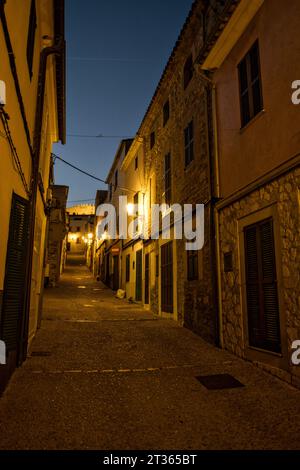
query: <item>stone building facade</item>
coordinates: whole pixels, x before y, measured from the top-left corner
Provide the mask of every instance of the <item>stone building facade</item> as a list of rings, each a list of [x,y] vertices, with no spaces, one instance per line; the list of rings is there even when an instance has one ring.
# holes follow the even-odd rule
[[[300,287],[299,216],[299,203],[300,183],[299,176],[300,160],[299,107],[292,102],[292,83],[300,72],[300,66],[297,57],[297,34],[300,18],[300,3],[296,0],[291,0],[287,6],[278,0],[252,1],[241,0],[232,16],[198,61],[203,71],[210,71],[215,97],[214,103],[216,116],[214,133],[217,137],[215,151],[219,201],[216,205],[215,216],[217,224],[220,340],[223,347],[241,357],[254,362],[258,365],[295,385],[300,386],[300,368],[292,363],[293,341],[300,339],[299,300]]]
[[[169,239],[146,239],[120,246],[121,272],[126,272],[126,258],[130,255],[131,288],[121,273],[121,286],[128,295],[159,315],[173,319],[197,332],[208,341],[218,343],[238,356],[250,360],[294,384],[299,385],[300,369],[291,363],[293,341],[300,338],[299,321],[299,167],[300,159],[299,108],[291,102],[292,85],[299,67],[296,55],[297,47],[296,41],[300,15],[300,3],[292,0],[287,8],[278,0],[229,0],[225,2],[216,0],[208,2],[195,1],[127,156],[121,164],[123,186],[132,186],[140,194],[148,229],[151,224],[150,206],[154,203],[204,204],[204,245],[191,260],[184,247],[185,240],[175,240],[173,224]],[[129,183],[129,169],[140,151],[143,155],[143,178]],[[137,296],[136,282],[141,283],[142,295]]]
[[[227,206],[220,206],[220,244],[221,261],[226,253],[231,252],[233,257],[233,270],[225,273],[222,265],[222,296],[223,338],[224,346],[238,356],[251,359],[258,363],[264,364],[265,368],[288,380],[300,383],[300,369],[290,363],[292,341],[299,339],[300,331],[299,305],[300,277],[299,269],[300,263],[299,201],[300,179],[300,168],[299,159],[295,162],[295,168],[283,169],[268,182]],[[249,349],[249,345],[245,339],[246,324],[243,310],[246,310],[243,267],[240,252],[243,248],[239,226],[245,220],[251,223],[256,220],[265,219],[273,216],[279,303],[281,308],[281,326],[282,347],[281,354],[277,356],[269,356],[261,351],[257,354]]]
[[[120,284],[128,296],[139,302],[159,315],[171,318],[199,333],[205,339],[213,343],[218,342],[217,311],[217,299],[215,293],[215,269],[213,269],[215,256],[213,207],[214,201],[212,186],[212,154],[210,150],[210,118],[207,113],[210,106],[210,90],[205,79],[195,69],[195,62],[222,8],[221,2],[212,2],[211,9],[207,10],[205,1],[196,0],[193,5],[135,138],[127,155],[119,167],[119,178],[120,186],[135,189],[127,195],[133,198],[134,191],[142,202],[147,228],[151,227],[151,216],[150,209],[152,204],[177,203],[182,207],[186,204],[205,204],[205,215],[204,246],[188,259],[188,254],[185,248],[185,240],[174,240],[174,227],[171,227],[170,240],[165,240],[160,236],[158,240],[139,240],[118,244],[122,258]],[[114,174],[116,170],[115,161],[108,177],[110,184],[114,184]],[[126,258],[130,260],[129,282],[125,280]],[[137,175],[134,166],[138,157],[142,170],[142,174]],[[204,27],[204,15],[209,19],[209,27]],[[136,285],[141,284],[141,291]]]
[[[209,120],[207,110],[209,103],[209,93],[205,82],[195,69],[194,63],[203,46],[205,39],[205,32],[203,28],[203,17],[205,10],[203,2],[195,2],[183,28],[138,133],[144,139],[145,163],[145,182],[152,203],[186,204],[205,204],[204,247],[195,254],[194,260],[195,272],[190,275],[188,271],[188,254],[185,248],[185,240],[175,240],[173,231],[171,235],[173,276],[170,294],[173,298],[172,313],[164,311],[163,300],[163,290],[165,286],[161,283],[164,276],[162,265],[163,240],[145,244],[145,252],[158,261],[158,276],[154,276],[150,289],[150,308],[162,315],[176,319],[179,323],[192,329],[211,342],[217,342],[216,307],[216,297],[214,293],[214,270],[212,270],[212,260],[214,256],[214,250],[212,218],[211,158],[209,136]],[[170,155],[170,189],[167,201],[166,191],[165,158]],[[187,147],[191,143],[192,155],[189,159]],[[152,147],[151,139],[154,132],[155,142]],[[154,261],[149,266],[156,267]],[[166,118],[166,106],[168,109]]]

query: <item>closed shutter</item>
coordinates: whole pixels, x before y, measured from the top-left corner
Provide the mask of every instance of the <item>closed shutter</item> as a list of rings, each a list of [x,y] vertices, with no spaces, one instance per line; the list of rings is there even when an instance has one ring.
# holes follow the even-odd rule
[[[255,347],[275,352],[281,352],[279,311],[275,257],[273,227],[273,222],[271,218],[245,228],[245,250],[246,272],[247,308],[249,335],[249,345]]]
[[[138,250],[136,253],[136,299],[137,301],[141,301],[142,299],[142,250]]]
[[[163,312],[173,313],[173,265],[172,246],[172,242],[169,242],[161,246],[161,308]]]
[[[18,350],[20,338],[20,331],[23,319],[26,281],[26,265],[28,238],[28,201],[14,194],[13,195],[10,222],[10,228],[7,249],[6,269],[3,302],[1,318],[1,338],[6,344],[7,351],[14,351]]]
[[[150,271],[150,256],[151,255],[147,254],[145,256],[145,304],[149,304],[149,289]]]

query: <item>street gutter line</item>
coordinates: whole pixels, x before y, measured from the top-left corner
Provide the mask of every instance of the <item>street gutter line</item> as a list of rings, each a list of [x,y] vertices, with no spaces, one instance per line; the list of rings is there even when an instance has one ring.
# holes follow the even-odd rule
[[[92,374],[90,373],[99,374],[127,373],[142,372],[154,372],[166,370],[172,370],[184,368],[196,368],[203,367],[203,364],[183,364],[185,365],[180,365],[157,367],[142,368],[132,369],[127,368],[125,369],[105,369],[83,370],[32,370],[31,372],[35,374],[39,374],[43,373],[46,374],[60,374],[75,373]],[[205,366],[230,365],[232,365],[232,361],[226,361],[221,363],[205,364]]]

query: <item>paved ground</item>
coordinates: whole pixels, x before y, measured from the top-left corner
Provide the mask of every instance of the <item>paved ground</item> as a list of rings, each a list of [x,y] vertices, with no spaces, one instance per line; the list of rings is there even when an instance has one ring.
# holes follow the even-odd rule
[[[118,300],[101,283],[94,281],[86,267],[73,261],[63,276],[60,287],[46,290],[43,324],[33,344],[32,355],[14,375],[4,395],[0,400],[0,449],[249,449],[299,449],[300,417],[300,392],[257,368],[207,344],[190,331],[177,326],[175,322],[159,319],[124,300]],[[246,385],[241,388],[209,391],[195,379],[198,375],[229,373]],[[34,353],[48,353],[43,356],[35,356]]]

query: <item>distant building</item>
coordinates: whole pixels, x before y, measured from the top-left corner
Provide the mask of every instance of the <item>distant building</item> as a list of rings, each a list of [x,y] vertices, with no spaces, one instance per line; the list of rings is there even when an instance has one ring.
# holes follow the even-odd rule
[[[80,205],[69,208],[67,208],[67,212],[69,216],[69,224],[68,243],[67,248],[68,252],[79,254],[86,254],[88,245],[91,244],[94,234],[94,216],[95,206],[91,204],[87,205]]]
[[[78,204],[80,205],[71,206],[67,208],[68,213],[71,215],[91,215],[95,213],[95,205],[93,204]]]

